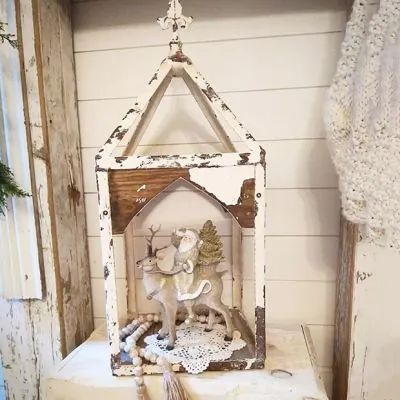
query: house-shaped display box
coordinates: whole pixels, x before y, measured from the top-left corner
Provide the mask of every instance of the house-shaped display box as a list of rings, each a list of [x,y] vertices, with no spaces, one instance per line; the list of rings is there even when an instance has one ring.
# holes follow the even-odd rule
[[[140,313],[154,312],[158,308],[155,300],[144,300],[142,284],[136,266],[137,261],[143,254],[138,255],[135,249],[139,246],[145,251],[144,231],[135,233],[135,217],[151,208],[154,201],[159,202],[164,198],[160,194],[178,181],[183,181],[216,204],[231,219],[230,230],[227,235],[231,242],[229,255],[224,254],[229,261],[228,277],[224,281],[225,297],[229,306],[235,328],[246,342],[246,347],[233,353],[229,360],[210,362],[208,370],[250,369],[263,367],[265,359],[265,286],[264,237],[265,215],[265,151],[261,148],[195,67],[191,60],[183,53],[178,31],[190,24],[191,18],[182,17],[179,3],[171,0],[168,16],[158,21],[165,27],[172,25],[173,33],[169,55],[161,64],[149,83],[145,94],[137,99],[96,156],[96,170],[98,190],[100,226],[105,283],[107,327],[110,341],[112,370],[115,376],[132,375],[134,366],[120,344],[120,330]],[[139,143],[168,86],[173,78],[183,79],[226,151],[212,154],[164,155],[134,155]],[[120,304],[121,293],[117,293],[117,284],[114,251],[115,235],[125,240],[127,285],[128,293]],[[195,209],[190,224],[200,227],[206,222],[202,215],[197,222]],[[177,220],[182,209],[191,204],[177,204],[175,209]],[[160,373],[156,365],[144,370],[145,373]],[[153,324],[150,334],[158,330],[157,324]],[[175,371],[183,370],[181,365],[173,365]],[[169,222],[166,226],[179,229],[183,222],[174,227]],[[164,228],[162,217],[156,222]],[[218,234],[224,234],[217,224]],[[187,132],[189,142],[191,133]],[[169,221],[175,217],[169,215]]]

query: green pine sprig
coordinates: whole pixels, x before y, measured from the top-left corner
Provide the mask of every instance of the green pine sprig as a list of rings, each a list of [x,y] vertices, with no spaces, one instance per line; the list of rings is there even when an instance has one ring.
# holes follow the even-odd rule
[[[29,196],[29,193],[20,188],[16,182],[13,174],[10,168],[0,161],[0,214],[5,216],[5,209],[7,205],[7,199],[12,196],[20,197],[24,197]],[[7,24],[0,21],[0,43],[6,43],[6,42],[14,48],[18,48],[18,43],[16,39],[14,34],[7,33],[6,28]]]
[[[5,215],[4,209],[5,209],[7,205],[7,201],[8,197],[14,196],[19,197],[26,197],[30,194],[20,188],[16,182],[13,174],[10,168],[0,161],[0,214]]]
[[[0,22],[0,42],[3,43],[8,42],[13,48],[17,48],[18,47],[18,43],[16,39],[14,34],[7,33],[5,28],[7,25],[6,23],[2,22]]]

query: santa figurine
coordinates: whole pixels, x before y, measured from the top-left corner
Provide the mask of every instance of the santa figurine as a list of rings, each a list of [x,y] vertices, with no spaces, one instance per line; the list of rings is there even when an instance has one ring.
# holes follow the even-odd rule
[[[177,293],[177,301],[183,301],[189,312],[189,320],[193,318],[192,307],[192,301],[202,294],[208,292],[211,288],[211,283],[207,280],[201,280],[193,286],[196,277],[195,270],[199,255],[199,250],[203,242],[200,238],[197,230],[182,228],[172,233],[172,244],[175,245],[177,250],[174,257],[174,269],[183,271],[174,275],[173,276],[174,282]]]

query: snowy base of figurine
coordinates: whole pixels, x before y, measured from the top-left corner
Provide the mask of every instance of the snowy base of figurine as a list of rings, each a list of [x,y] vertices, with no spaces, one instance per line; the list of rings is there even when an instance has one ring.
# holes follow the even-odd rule
[[[204,325],[208,316],[202,315],[195,316],[197,321],[191,324],[183,323],[177,328],[177,339],[173,350],[167,350],[167,340],[158,340],[156,334],[147,336],[144,340],[146,347],[138,347],[137,342],[153,324],[161,320],[159,314],[147,314],[146,316],[142,315],[120,330],[120,348],[131,357],[132,363],[135,367],[133,371],[137,388],[137,392],[139,400],[148,400],[144,383],[143,359],[160,366],[163,372],[165,390],[168,399],[188,399],[187,395],[171,368],[171,364],[181,364],[187,372],[196,374],[206,370],[211,361],[222,361],[231,357],[233,352],[246,346],[246,342],[241,339],[238,331],[234,331],[233,340],[225,341],[226,327],[220,324],[221,318],[217,318],[213,328],[210,332]],[[181,320],[185,320],[186,316],[182,314],[177,317]]]

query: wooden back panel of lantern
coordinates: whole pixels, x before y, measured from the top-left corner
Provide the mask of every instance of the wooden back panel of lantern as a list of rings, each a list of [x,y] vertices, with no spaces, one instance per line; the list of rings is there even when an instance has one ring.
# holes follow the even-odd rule
[[[200,73],[195,68],[191,60],[179,51],[164,60],[150,82],[147,91],[128,111],[96,157],[96,170],[99,198],[99,214],[105,282],[107,327],[110,339],[112,371],[116,375],[133,375],[133,366],[120,349],[119,331],[131,315],[122,315],[118,307],[115,268],[113,235],[124,234],[126,251],[128,286],[127,307],[130,314],[136,314],[138,298],[136,291],[134,242],[136,235],[132,221],[154,198],[178,180],[184,180],[221,205],[224,210],[232,216],[232,314],[235,325],[248,344],[245,351],[236,352],[229,360],[211,363],[208,370],[250,369],[263,367],[265,358],[265,281],[264,242],[265,210],[265,153]],[[226,149],[226,153],[180,155],[139,156],[134,154],[136,148],[173,76],[182,77],[213,129]],[[246,269],[254,272],[253,286],[246,291],[243,285],[242,244],[242,229],[250,230],[253,234],[251,265],[246,265]],[[244,291],[247,297],[254,295],[254,318],[254,327],[249,327],[241,312]],[[238,153],[230,134],[223,127],[223,122],[229,125],[249,150]],[[115,150],[122,141],[125,145],[122,156],[113,156]],[[156,365],[143,370],[148,373],[162,373]],[[175,365],[174,370],[181,370],[180,365]]]

